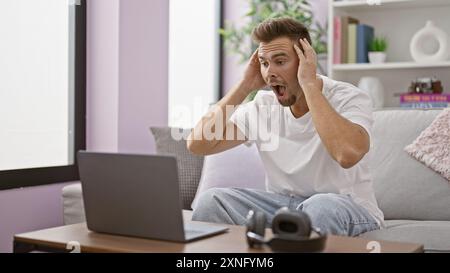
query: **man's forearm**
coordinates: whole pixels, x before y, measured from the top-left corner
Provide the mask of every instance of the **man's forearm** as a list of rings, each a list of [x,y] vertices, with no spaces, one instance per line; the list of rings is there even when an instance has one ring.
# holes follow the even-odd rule
[[[218,102],[212,107],[208,113],[204,115],[194,128],[188,138],[188,146],[191,149],[196,149],[199,147],[207,148],[214,147],[218,140],[219,139],[212,139],[211,136],[206,136],[205,133],[210,133],[217,135],[224,136],[227,122],[229,117],[234,111],[236,107],[242,103],[249,93],[249,89],[242,83],[238,83]]]
[[[311,85],[304,88],[305,97],[312,116],[313,122],[318,133],[327,150],[330,154],[342,167],[347,168],[351,167],[359,161],[368,150],[367,135],[363,128],[351,122],[340,115],[334,110],[327,100],[316,86]]]
[[[344,118],[336,112],[323,95],[321,91],[324,82],[317,78],[317,56],[314,49],[306,39],[302,37],[299,42],[303,48],[303,52],[296,44],[294,48],[299,58],[299,66],[297,74],[298,79],[303,91],[309,110],[311,113],[314,125],[321,139],[330,155],[344,168],[349,168],[356,164],[367,152],[369,148],[369,137],[366,131],[360,126]]]

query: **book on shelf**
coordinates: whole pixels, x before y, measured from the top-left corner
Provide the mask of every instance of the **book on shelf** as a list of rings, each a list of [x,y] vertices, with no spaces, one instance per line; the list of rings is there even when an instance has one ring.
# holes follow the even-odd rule
[[[348,27],[348,35],[347,54],[347,63],[356,63],[356,59],[357,41],[357,24],[349,24]]]
[[[446,102],[413,102],[411,103],[400,103],[400,107],[403,108],[409,108],[413,109],[420,108],[424,109],[437,108],[446,108],[450,106],[450,103]]]
[[[347,62],[348,48],[348,32],[349,24],[358,24],[359,20],[355,18],[348,16],[335,16],[334,19],[334,25],[333,29],[334,31],[333,40],[334,46],[333,55],[334,55],[333,59],[333,63],[338,64]]]
[[[333,23],[333,42],[334,46],[333,49],[333,64],[350,63],[368,63],[369,45],[374,36],[374,27],[365,24],[361,24],[358,19],[348,16],[335,16]]]
[[[334,30],[333,37],[333,45],[334,43],[333,52],[333,64],[339,64],[342,62],[341,55],[341,48],[342,44],[341,39],[342,32],[341,25],[341,17],[337,16],[334,17],[334,21],[333,28],[334,26],[333,32]]]
[[[369,61],[368,57],[369,49],[369,44],[373,38],[374,36],[374,28],[371,26],[364,24],[359,24],[357,25],[356,36],[356,43],[357,47],[356,54],[356,62],[359,63],[368,63]]]
[[[400,103],[423,103],[421,102],[428,103],[450,103],[450,93],[432,94],[420,94],[409,93],[405,94],[400,94]]]

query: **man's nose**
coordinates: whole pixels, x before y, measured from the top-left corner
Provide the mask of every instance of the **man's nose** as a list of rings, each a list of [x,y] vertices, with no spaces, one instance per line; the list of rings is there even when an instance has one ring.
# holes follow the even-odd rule
[[[277,74],[275,69],[271,66],[269,66],[267,72],[268,79],[269,78],[277,78]]]

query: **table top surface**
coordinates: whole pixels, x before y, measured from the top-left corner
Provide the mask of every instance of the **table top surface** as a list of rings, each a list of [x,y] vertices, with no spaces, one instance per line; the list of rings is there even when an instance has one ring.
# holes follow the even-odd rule
[[[75,241],[80,244],[82,252],[145,252],[174,253],[197,253],[201,252],[208,253],[253,253],[272,252],[268,247],[259,248],[257,249],[248,247],[245,236],[245,226],[221,225],[229,228],[227,232],[188,243],[182,243],[148,239],[122,236],[93,232],[87,229],[86,223],[80,223],[19,234],[14,236],[15,242],[37,245],[57,249],[65,250],[68,242]],[[371,239],[329,235],[327,239],[326,246],[324,252],[368,253],[373,251],[372,244],[380,246],[380,252],[423,252],[423,246],[418,244],[382,241],[371,243]],[[190,212],[184,211],[185,219],[190,219]],[[271,232],[267,228],[267,236],[271,236]]]

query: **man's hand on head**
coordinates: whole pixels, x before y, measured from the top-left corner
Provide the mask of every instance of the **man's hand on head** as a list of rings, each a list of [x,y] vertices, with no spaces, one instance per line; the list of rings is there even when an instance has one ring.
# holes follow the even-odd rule
[[[240,84],[246,92],[251,93],[252,91],[261,89],[266,86],[266,84],[261,74],[261,70],[258,53],[258,47],[252,55],[249,61],[245,70],[243,79],[241,80]]]
[[[308,92],[311,90],[320,89],[320,81],[316,78],[317,64],[317,58],[316,53],[313,48],[305,38],[303,38],[298,40],[303,49],[303,51],[294,43],[294,48],[298,56],[299,60],[299,66],[297,75],[299,83],[302,88],[304,92]]]

